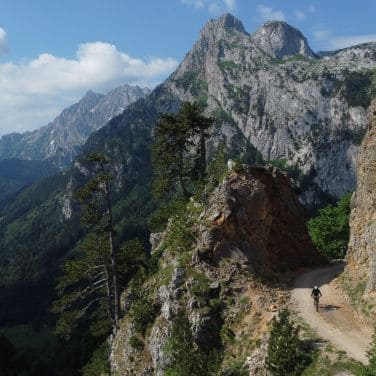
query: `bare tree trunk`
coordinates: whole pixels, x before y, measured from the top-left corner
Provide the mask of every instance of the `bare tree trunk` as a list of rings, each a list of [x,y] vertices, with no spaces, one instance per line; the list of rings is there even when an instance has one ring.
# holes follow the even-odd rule
[[[110,275],[109,271],[107,267],[105,267],[106,281],[106,285],[107,305],[107,310],[108,316],[112,323],[113,327],[117,327],[116,326],[113,313],[112,310],[112,299],[111,295],[110,278],[111,278]]]
[[[118,278],[117,267],[117,260],[115,238],[113,221],[112,210],[112,203],[109,194],[107,182],[106,183],[106,200],[108,208],[109,237],[110,247],[110,254],[112,273],[113,282],[114,298],[114,317],[115,327],[116,331],[119,327],[120,313],[120,295]]]
[[[202,133],[200,135],[200,176],[202,179],[205,175],[206,169],[206,143],[205,136],[202,131]]]
[[[119,283],[117,269],[117,250],[115,240],[115,234],[113,218],[112,209],[112,202],[110,197],[110,193],[108,183],[104,178],[104,196],[106,203],[107,207],[108,223],[108,230],[110,249],[110,255],[113,286],[114,302],[114,315],[113,313],[115,328],[114,328],[116,332],[119,328],[119,324],[121,312],[120,302],[120,298]],[[101,169],[105,174],[105,169],[103,164],[101,164]]]

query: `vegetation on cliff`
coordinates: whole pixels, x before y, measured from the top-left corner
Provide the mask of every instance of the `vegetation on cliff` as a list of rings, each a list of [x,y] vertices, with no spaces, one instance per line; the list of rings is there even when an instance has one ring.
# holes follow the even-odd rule
[[[336,205],[329,205],[319,210],[319,214],[308,221],[308,228],[312,241],[322,254],[329,259],[345,258],[348,243],[350,230],[349,226],[350,208],[350,203],[352,192],[349,192],[340,199]]]

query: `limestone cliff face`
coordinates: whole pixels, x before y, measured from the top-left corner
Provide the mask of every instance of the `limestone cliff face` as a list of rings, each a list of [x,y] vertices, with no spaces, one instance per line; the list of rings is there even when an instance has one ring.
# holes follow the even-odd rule
[[[338,198],[348,191],[354,189],[356,180],[356,157],[360,142],[366,129],[366,108],[370,99],[357,100],[349,88],[357,86],[367,70],[376,68],[376,43],[370,43],[341,50],[321,59],[314,54],[300,31],[282,22],[268,22],[251,35],[246,32],[240,21],[227,14],[218,19],[208,22],[201,32],[199,38],[178,68],[163,85],[181,100],[197,100],[207,106],[207,112],[221,119],[221,127],[215,132],[214,143],[220,140],[242,152],[250,141],[266,160],[285,159],[299,168],[303,175],[310,177],[312,183],[306,188],[302,198],[306,203],[319,203],[318,190]]]
[[[191,200],[183,217],[175,217],[171,219],[164,235],[155,237],[155,254],[161,253],[158,271],[147,280],[141,288],[144,299],[149,300],[149,307],[154,307],[154,315],[144,334],[137,331],[137,318],[132,307],[137,301],[132,302],[130,310],[124,317],[120,330],[113,340],[111,359],[113,375],[162,375],[172,362],[171,348],[169,344],[178,313],[185,312],[194,341],[191,345],[206,355],[216,349],[224,354],[221,370],[227,375],[226,367],[242,354],[246,356],[262,325],[261,318],[270,306],[276,307],[286,301],[286,293],[277,286],[267,286],[257,281],[267,276],[273,277],[278,273],[302,266],[319,264],[322,260],[310,242],[305,225],[304,214],[287,176],[273,168],[251,168],[238,173],[231,172],[209,197],[203,195],[200,200]],[[239,339],[228,341],[228,336]],[[128,295],[128,300],[132,301],[132,295]]]
[[[362,143],[358,160],[357,189],[353,196],[351,204],[352,206],[350,222],[350,239],[347,257],[347,271],[354,281],[366,281],[365,293],[376,292],[376,103],[375,101],[369,110],[369,124],[367,133]]]

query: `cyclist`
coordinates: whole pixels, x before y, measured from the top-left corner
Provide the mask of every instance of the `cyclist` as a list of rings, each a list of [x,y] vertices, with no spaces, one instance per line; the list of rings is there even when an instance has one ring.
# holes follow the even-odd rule
[[[316,308],[316,311],[318,311],[319,298],[323,295],[316,284],[312,290],[311,295],[311,296],[313,299],[313,303]]]

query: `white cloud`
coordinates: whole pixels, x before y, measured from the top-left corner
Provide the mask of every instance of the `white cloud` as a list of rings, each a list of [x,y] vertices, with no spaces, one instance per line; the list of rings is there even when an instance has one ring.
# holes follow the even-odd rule
[[[263,21],[272,21],[270,20],[277,21],[283,21],[286,19],[285,15],[282,11],[273,9],[273,8],[266,6],[262,5],[258,5],[256,9],[259,16]]]
[[[178,64],[175,59],[153,57],[146,60],[132,57],[125,53],[120,51],[113,45],[101,42],[80,44],[75,59],[68,59],[54,56],[50,54],[42,54],[36,58],[27,62],[17,63],[10,62],[0,64],[0,134],[16,131],[22,131],[45,125],[65,107],[77,100],[89,89],[105,92],[115,87],[126,83],[136,85],[152,87],[173,70]]]
[[[300,21],[304,20],[306,18],[305,13],[299,10],[294,10],[294,12],[293,12],[296,18]]]
[[[196,8],[200,8],[204,7],[205,3],[205,0],[181,0],[182,3],[194,6]]]
[[[376,34],[371,34],[369,35],[347,36],[339,36],[330,38],[329,41],[328,47],[332,49],[340,49],[368,42],[376,42]]]
[[[313,34],[314,39],[318,41],[322,41],[326,39],[330,36],[330,31],[328,30],[315,30],[317,31],[313,31],[312,36]]]
[[[225,0],[223,1],[226,7],[230,12],[235,10],[236,8],[236,0]]]
[[[313,36],[316,41],[320,42],[321,46],[320,47],[321,49],[330,50],[336,50],[356,45],[368,42],[376,42],[376,34],[363,35],[347,36],[333,36],[331,31],[323,29],[324,30],[317,30],[312,33]]]
[[[197,9],[206,8],[209,12],[209,13],[213,15],[217,15],[226,12],[231,12],[235,11],[237,6],[236,1],[237,0],[180,0],[182,3],[190,5]]]
[[[0,55],[6,54],[8,51],[8,46],[7,35],[6,31],[2,28],[0,26]]]
[[[308,11],[312,13],[316,12],[316,8],[315,5],[311,4],[308,6]]]

